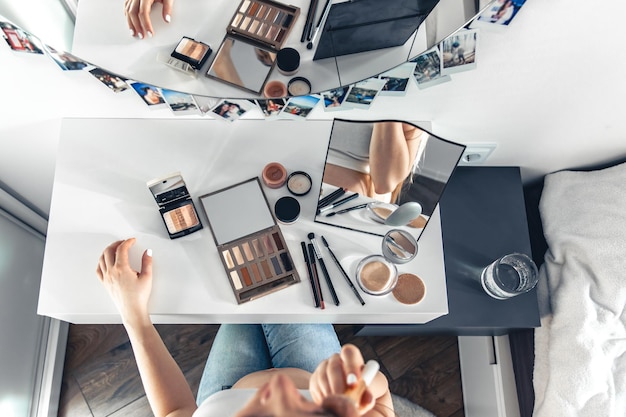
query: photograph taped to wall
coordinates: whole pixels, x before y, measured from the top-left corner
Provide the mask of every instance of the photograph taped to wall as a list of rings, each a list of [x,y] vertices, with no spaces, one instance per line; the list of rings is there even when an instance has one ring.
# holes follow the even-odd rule
[[[381,96],[401,96],[405,95],[408,87],[409,80],[414,71],[415,66],[415,62],[409,62],[400,65],[384,73],[380,74],[378,78],[386,81],[380,93]]]
[[[0,21],[0,26],[3,36],[10,47],[15,51],[39,54],[43,54],[43,47],[39,39],[16,26],[8,22]]]
[[[165,101],[160,91],[159,87],[154,86],[149,84],[138,82],[131,82],[130,85],[134,90],[142,99],[148,106],[153,107],[165,104]]]
[[[286,105],[280,113],[280,117],[301,119],[302,118],[307,118],[311,112],[317,104],[322,99],[316,95],[307,95],[303,96],[294,97],[290,98]]]
[[[495,0],[471,25],[472,28],[477,27],[490,27],[488,26],[497,27],[508,26],[513,20],[526,0]],[[485,25],[481,25],[480,23],[487,23]],[[475,23],[479,23],[478,25],[473,24]]]
[[[412,60],[415,64],[413,75],[419,89],[427,88],[450,80],[450,76],[441,74],[441,65],[440,52],[438,47],[435,47],[430,50],[420,55]]]
[[[286,104],[286,100],[282,98],[272,98],[270,99],[255,100],[258,106],[262,112],[265,118],[273,118],[277,117],[280,112]]]
[[[378,95],[387,81],[376,78],[371,78],[357,83],[351,86],[343,105],[352,108],[357,108],[368,109],[374,100]]]
[[[442,41],[440,45],[441,51],[441,73],[445,75],[470,70],[476,68],[476,57],[478,37],[478,29],[471,29],[469,30],[462,30],[450,36]]]
[[[161,89],[161,92],[166,102],[174,114],[178,116],[183,115],[198,115],[201,113],[192,95],[172,90],[165,89]]]
[[[232,122],[240,118],[248,111],[254,107],[254,104],[247,100],[223,99],[218,102],[211,110],[211,114],[220,120]]]
[[[45,45],[46,52],[58,65],[62,70],[66,71],[81,70],[85,68],[90,64],[82,60],[67,52],[58,51],[54,48],[48,45]]]
[[[329,90],[321,93],[324,107],[324,111],[335,111],[342,110],[342,105],[346,98],[348,93],[349,87],[340,87],[335,89]]]
[[[123,78],[117,75],[96,67],[88,71],[91,74],[109,89],[114,92],[118,93],[127,90],[129,87]]]

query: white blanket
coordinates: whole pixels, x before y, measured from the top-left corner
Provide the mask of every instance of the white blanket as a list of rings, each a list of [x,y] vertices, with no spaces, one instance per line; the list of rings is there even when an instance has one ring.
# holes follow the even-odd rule
[[[540,209],[545,236],[549,247],[540,274],[538,292],[543,326],[535,331],[535,363],[534,374],[535,404],[534,417],[581,416],[597,417],[626,416],[626,163],[603,170],[590,172],[558,172],[547,176],[540,204]]]

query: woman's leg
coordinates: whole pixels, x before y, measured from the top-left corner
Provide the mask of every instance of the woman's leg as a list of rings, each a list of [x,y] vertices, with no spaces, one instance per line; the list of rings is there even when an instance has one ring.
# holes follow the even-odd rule
[[[219,328],[211,348],[199,386],[197,398],[198,406],[208,397],[218,391],[229,388],[242,377],[250,373],[261,370],[272,368],[271,359],[261,325],[241,324],[223,324]]]
[[[277,368],[292,367],[298,368],[313,372],[320,363],[335,353],[340,352],[341,347],[332,324],[261,324],[265,336],[273,367]]]

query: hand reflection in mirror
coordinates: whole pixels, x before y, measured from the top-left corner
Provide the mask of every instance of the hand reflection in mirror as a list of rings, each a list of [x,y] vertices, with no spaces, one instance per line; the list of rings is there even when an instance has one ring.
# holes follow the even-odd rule
[[[371,128],[371,134],[363,138],[359,137],[357,141],[346,142],[344,151],[341,143],[336,144],[334,137],[332,147],[341,155],[336,159],[330,157],[326,164],[323,180],[324,183],[345,188],[353,192],[384,202],[393,203],[397,201],[403,183],[412,171],[421,142],[426,139],[427,134],[411,124],[400,122],[380,122],[371,124],[353,124],[350,131],[357,129],[362,135]]]

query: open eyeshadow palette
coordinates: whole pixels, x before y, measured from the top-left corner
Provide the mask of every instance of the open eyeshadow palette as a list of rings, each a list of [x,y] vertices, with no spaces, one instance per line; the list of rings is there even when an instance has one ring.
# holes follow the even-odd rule
[[[283,43],[296,20],[299,14],[299,8],[268,0],[243,0],[236,12],[227,29],[227,33],[239,35],[248,38],[253,39],[267,46],[272,50],[277,51]]]
[[[223,264],[236,299],[239,304],[249,301],[299,282],[299,278],[284,238],[271,210],[257,177],[232,186],[200,197],[201,204],[207,216],[220,258]]]

